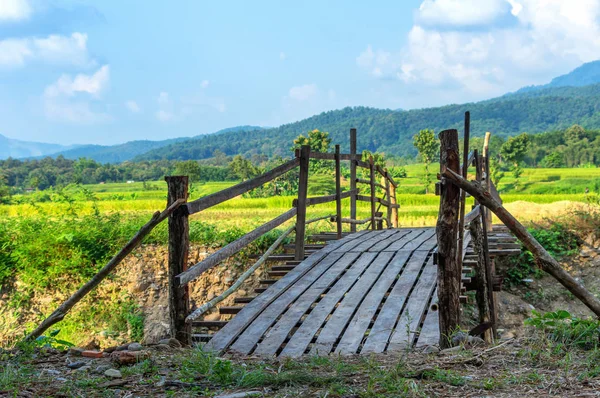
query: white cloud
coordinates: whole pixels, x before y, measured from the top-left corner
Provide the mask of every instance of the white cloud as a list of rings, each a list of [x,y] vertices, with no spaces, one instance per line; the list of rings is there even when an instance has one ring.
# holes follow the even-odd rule
[[[71,96],[75,95],[77,93],[87,93],[97,97],[106,87],[109,80],[109,65],[105,65],[92,75],[78,74],[73,78],[69,75],[64,74],[59,78],[57,82],[47,87],[44,94],[49,97],[54,97],[62,95]]]
[[[87,49],[87,35],[75,31],[71,36],[53,35],[43,38],[11,38],[0,41],[0,66],[17,67],[23,66],[30,61],[38,61],[62,65],[90,66],[94,63],[90,58]]]
[[[0,3],[0,21],[14,21],[26,19],[30,16],[31,12],[32,12],[31,7],[27,0],[2,0]]]
[[[283,61],[284,60],[286,59],[286,53],[284,52],[280,52],[279,57],[279,59]]]
[[[171,113],[164,110],[160,110],[156,112],[156,116],[159,121],[164,121],[162,122],[170,121],[173,119],[174,115]]]
[[[125,102],[125,105],[128,110],[133,113],[137,113],[141,112],[141,109],[137,102],[133,100],[129,100]]]
[[[395,78],[424,96],[422,102],[410,106],[426,106],[425,97],[453,98],[454,102],[480,99],[514,90],[525,85],[545,83],[558,74],[565,73],[582,63],[598,59],[600,52],[600,0],[572,0],[568,2],[556,0],[479,0],[476,7],[471,0],[424,0],[416,16],[416,23],[409,32],[406,46],[400,51],[391,53],[383,49],[374,49],[370,46],[356,58],[357,65],[373,76],[379,78]],[[439,29],[432,22],[437,19],[452,22]],[[484,24],[493,20],[504,21],[504,24]],[[475,24],[480,26],[476,29],[467,29]]]
[[[288,95],[289,95],[289,98],[299,101],[306,101],[312,99],[317,93],[317,85],[313,83],[314,84],[307,84],[290,88]]]
[[[203,80],[201,83],[201,87],[203,88],[207,88],[209,85],[209,81],[207,80]]]
[[[481,25],[490,23],[503,14],[508,8],[507,0],[424,0],[419,9],[417,16],[419,22],[423,24],[432,25]]]
[[[48,118],[52,120],[76,123],[90,123],[110,120],[110,116],[102,112],[95,112],[92,108],[92,100],[97,100],[108,85],[109,81],[109,65],[104,65],[98,71],[91,75],[79,74],[74,77],[64,74],[54,83],[45,88],[43,97],[45,113]]]

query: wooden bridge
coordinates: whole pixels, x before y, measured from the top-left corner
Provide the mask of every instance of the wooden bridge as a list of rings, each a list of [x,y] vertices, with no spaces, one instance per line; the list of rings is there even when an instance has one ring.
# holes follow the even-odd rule
[[[171,335],[187,345],[195,341],[206,342],[206,350],[244,355],[297,357],[306,354],[365,354],[389,352],[438,345],[443,348],[450,346],[450,337],[461,324],[461,304],[469,300],[465,292],[474,291],[479,324],[469,332],[492,342],[496,338],[497,308],[495,293],[502,289],[502,278],[495,273],[494,256],[520,254],[520,245],[508,231],[513,231],[536,258],[537,263],[600,317],[600,302],[561,267],[512,215],[503,208],[498,193],[490,180],[487,132],[482,157],[477,150],[469,152],[469,115],[467,111],[461,164],[456,129],[440,132],[440,172],[435,192],[441,197],[436,228],[399,228],[396,183],[387,170],[375,164],[372,156],[366,161],[357,152],[356,129],[350,129],[350,154],[340,154],[340,145],[335,145],[335,153],[310,153],[310,147],[304,146],[293,159],[257,177],[211,195],[189,202],[186,176],[168,177],[168,206],[163,212],[157,212],[105,266],[25,338],[31,340],[65,317],[72,307],[94,288],[161,222],[169,219],[169,309]],[[298,173],[298,196],[291,209],[217,251],[195,265],[188,267],[189,216],[250,191],[295,169]],[[295,221],[237,281],[221,295],[196,308],[189,308],[188,284],[266,233],[296,217]],[[235,297],[236,306],[219,306],[218,312],[235,316],[229,321],[209,321],[198,319],[238,289],[246,279],[267,262],[275,262],[268,272],[270,279],[263,280],[253,296]],[[334,161],[336,194],[307,198],[309,159]],[[307,207],[335,201],[336,214],[306,220]],[[306,225],[325,219],[335,222],[336,230],[306,236]],[[342,191],[341,161],[350,162],[350,190]],[[367,218],[357,219],[357,201],[369,202],[370,213]],[[465,209],[466,190],[477,199],[470,212]],[[349,197],[350,217],[342,218],[342,201]],[[507,226],[492,226],[490,208]],[[467,181],[467,171],[472,167],[477,183]],[[357,168],[366,168],[368,178],[357,178]],[[292,245],[284,243],[292,232],[296,235]],[[362,195],[358,184],[366,185],[368,195]],[[281,248],[292,253],[275,254]]]
[[[350,154],[341,154],[338,144],[334,153],[311,153],[309,146],[297,151],[294,159],[254,179],[186,204],[185,211],[173,215],[170,220],[170,274],[174,281],[171,294],[172,328],[179,339],[206,342],[206,349],[245,355],[297,357],[306,354],[353,354],[380,353],[440,344],[442,338],[438,286],[458,303],[467,301],[466,290],[476,290],[482,321],[495,324],[493,289],[499,290],[501,283],[494,274],[487,233],[492,233],[488,215],[477,206],[466,216],[464,210],[465,198],[440,184],[435,188],[442,196],[439,225],[450,222],[454,231],[447,235],[442,228],[399,228],[396,198],[396,183],[387,170],[375,165],[372,156],[367,162],[356,151],[356,130],[352,129],[350,135]],[[187,268],[187,216],[251,190],[299,167],[299,190],[292,209],[218,251],[194,266]],[[190,312],[186,284],[234,254],[254,240],[293,217],[297,220],[243,277],[221,296]],[[253,296],[235,298],[236,306],[220,306],[219,313],[235,315],[228,321],[205,321],[196,319],[235,291],[245,278],[268,261],[278,263],[268,273],[271,279],[262,280],[264,287],[257,288]],[[334,161],[336,194],[318,197],[307,197],[309,159]],[[307,207],[329,202],[336,202],[336,213],[326,217],[335,222],[336,230],[305,237],[306,225],[324,218],[306,220]],[[169,177],[169,204],[186,197],[187,183],[184,177]],[[474,166],[478,180],[485,181],[487,155],[481,159],[475,150],[470,157],[464,156],[463,169]],[[451,266],[458,270],[453,277],[458,282],[449,288],[441,282],[440,257],[448,270]],[[342,192],[340,163],[350,161],[350,189]],[[510,254],[520,250],[507,235],[495,254]],[[295,244],[285,246],[291,254],[273,254],[286,236],[295,232]],[[370,202],[370,216],[361,220],[357,219],[357,201]],[[342,201],[350,197],[350,218],[342,218]],[[464,226],[474,222],[480,226],[471,246],[471,234]],[[443,256],[438,247],[441,242],[449,242],[454,251]],[[368,179],[357,178],[357,168],[367,169]],[[366,185],[368,195],[361,195],[359,184]],[[446,163],[447,154],[442,152],[442,164]],[[451,134],[458,144],[456,129]],[[485,228],[485,241],[482,235],[481,223]],[[487,335],[488,340],[493,337],[491,330]],[[307,239],[317,242],[308,245]],[[362,224],[366,229],[357,231]],[[468,118],[466,124],[468,144]]]
[[[151,220],[89,281],[38,326],[26,339],[34,339],[63,317],[77,302],[100,283],[135,246],[157,225],[168,218],[169,236],[169,309],[171,335],[187,345],[195,338],[209,341],[205,348],[217,351],[266,356],[280,355],[296,357],[305,354],[348,354],[379,353],[429,345],[448,346],[449,337],[460,324],[460,303],[467,301],[464,291],[475,290],[482,336],[490,342],[495,334],[496,314],[494,292],[501,284],[495,274],[489,243],[490,213],[478,205],[465,215],[465,193],[455,184],[442,178],[435,191],[440,194],[440,211],[436,228],[398,228],[397,184],[387,170],[376,164],[372,156],[366,161],[357,152],[356,129],[350,129],[350,154],[341,154],[339,145],[335,145],[335,153],[311,153],[309,146],[303,146],[293,159],[257,177],[211,195],[189,202],[186,176],[167,177],[168,203],[166,211],[155,213]],[[202,261],[188,268],[189,232],[189,216],[250,191],[295,169],[298,170],[298,196],[291,209],[210,255]],[[296,217],[295,223],[281,234],[258,261],[221,295],[195,309],[189,307],[188,284],[269,231]],[[454,178],[460,171],[465,178],[469,166],[475,166],[476,179],[487,186],[485,195],[494,195],[495,191],[488,177],[487,144],[481,159],[475,151],[468,157],[469,115],[465,115],[465,132],[462,170],[459,163],[457,130],[446,130],[440,133],[441,150],[440,155],[441,173]],[[269,260],[286,262],[268,272],[274,279],[260,281],[267,287],[256,289],[257,296],[236,297],[236,302],[245,306],[219,308],[220,314],[236,314],[231,321],[205,322],[197,319],[235,291],[248,277]],[[336,194],[307,198],[310,159],[334,161]],[[307,207],[335,201],[336,213],[307,221]],[[336,230],[306,237],[306,225],[326,218],[335,222]],[[350,162],[350,190],[342,191],[341,161]],[[361,220],[357,219],[357,200],[370,203],[370,216]],[[274,254],[291,233],[296,233],[290,254]],[[215,335],[193,333],[193,327],[223,327]],[[342,201],[345,197],[350,199],[350,218],[342,218]],[[357,178],[357,168],[365,168],[368,178]],[[357,184],[367,185],[368,195],[362,195]],[[328,243],[307,245],[307,239]],[[504,236],[501,245],[514,244]],[[506,249],[500,247],[495,254],[506,254]],[[357,231],[359,225],[366,225],[366,230]],[[470,263],[475,267],[462,267]]]

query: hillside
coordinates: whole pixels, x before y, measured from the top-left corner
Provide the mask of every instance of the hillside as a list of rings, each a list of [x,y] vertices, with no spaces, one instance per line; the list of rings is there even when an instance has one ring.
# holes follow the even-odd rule
[[[89,158],[101,163],[119,163],[130,160],[149,151],[157,149],[180,142],[202,137],[202,134],[194,137],[183,137],[158,141],[142,140],[130,141],[122,144],[103,146],[105,145],[84,145],[71,149],[59,146],[55,149],[49,150],[43,153],[34,153],[17,156],[13,155],[12,157],[20,158],[27,157],[42,157],[47,156],[56,157],[60,155],[68,159]],[[220,130],[211,134],[218,134],[231,133],[253,129],[261,129],[261,127],[244,125],[246,126],[237,126]],[[26,143],[33,147],[36,145],[48,145],[50,144]],[[0,151],[0,160],[9,156],[3,156]]]
[[[536,91],[547,88],[568,87],[580,87],[600,83],[600,61],[593,61],[582,65],[567,74],[556,77],[549,83],[544,85],[524,87],[517,91],[517,93]]]
[[[346,108],[327,112],[293,123],[270,129],[247,131],[236,131],[208,137],[204,136],[172,144],[137,157],[134,160],[170,159],[175,160],[202,159],[210,157],[217,148],[229,155],[242,154],[247,156],[257,154],[289,156],[292,142],[295,137],[315,128],[329,132],[334,142],[339,142],[347,151],[348,132],[351,127],[358,128],[358,148],[392,153],[398,156],[414,156],[416,152],[412,144],[412,136],[421,129],[430,128],[436,131],[448,128],[462,129],[464,111],[471,110],[472,135],[481,137],[487,130],[503,137],[524,132],[535,133],[566,128],[576,123],[590,129],[600,128],[600,84],[582,87],[546,88],[533,91],[512,94],[481,102],[405,111],[386,110],[363,107]]]
[[[23,141],[9,138],[0,134],[0,159],[5,159],[9,157],[16,158],[41,156],[48,155],[60,151],[67,150],[74,147],[70,145],[70,147],[57,144]]]

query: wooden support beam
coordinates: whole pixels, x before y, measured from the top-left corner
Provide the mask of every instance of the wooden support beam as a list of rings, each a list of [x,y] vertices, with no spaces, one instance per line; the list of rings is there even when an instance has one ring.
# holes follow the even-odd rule
[[[217,251],[184,272],[176,276],[176,283],[180,286],[185,285],[198,277],[207,270],[212,268],[220,263],[224,260],[236,253],[261,236],[282,224],[295,216],[298,209],[294,208],[266,223]]]
[[[187,203],[187,211],[189,214],[193,214],[216,205],[240,195],[260,186],[286,173],[299,165],[299,159],[295,158],[253,179],[245,181],[234,186],[215,193]]]
[[[457,260],[462,268],[462,257],[465,221],[466,192],[463,190],[460,191],[460,211],[459,218],[458,237]],[[463,145],[463,164],[461,169],[463,177],[467,178],[469,148],[470,130],[470,111],[465,112]]]
[[[189,294],[187,286],[183,286],[177,283],[177,276],[187,271],[189,244],[189,226],[188,215],[184,212],[175,212],[170,215],[168,219],[168,264],[170,331],[172,337],[175,338],[184,345],[191,345],[191,326],[185,322],[189,309]],[[187,201],[188,195],[188,176],[169,176],[164,178],[168,185],[168,206],[179,200],[183,200]]]
[[[536,262],[540,268],[552,276],[592,311],[596,316],[600,316],[600,301],[568,273],[561,266],[544,248],[527,230],[524,226],[507,211],[499,202],[494,199],[485,186],[476,182],[470,182],[465,179],[454,171],[447,168],[441,172],[446,178],[452,181],[455,185],[468,192],[482,204],[496,214],[496,215],[524,245],[533,255]]]
[[[387,198],[390,204],[392,203],[391,196],[391,191],[390,182],[388,178],[388,170],[386,169],[384,170],[385,174],[384,178],[385,186],[385,190]],[[392,208],[391,206],[387,206],[387,216],[386,214],[387,224],[388,228],[392,228]]]
[[[306,211],[307,203],[306,205],[308,186],[309,163],[310,157],[310,146],[302,146],[300,151],[299,178],[299,182],[297,203],[296,230],[295,253],[295,259],[300,260],[304,259],[304,254]]]
[[[375,216],[376,211],[375,206],[375,190],[374,161],[373,156],[370,156],[369,159],[370,190],[371,218],[371,227],[374,231],[376,228],[375,220],[376,214]]]
[[[488,283],[488,268],[486,265],[489,259],[485,256],[484,231],[482,227],[482,218],[481,215],[469,224],[469,228],[472,239],[474,249],[478,257],[478,261],[474,261],[475,271],[473,282],[476,293],[476,301],[478,309],[479,319],[479,324],[490,322],[494,322],[495,318],[493,314],[494,307],[490,297],[490,290],[494,290]],[[493,330],[487,329],[483,336],[484,340],[489,344],[493,343],[494,335]]]
[[[448,348],[450,344],[450,337],[460,325],[460,308],[461,274],[460,264],[457,260],[457,248],[458,218],[460,189],[452,184],[443,181],[440,200],[440,206],[436,230],[438,245],[438,288],[439,319],[440,329],[440,348]],[[458,134],[456,129],[442,131],[439,135],[440,143],[440,167],[442,172],[446,169],[450,169],[458,174],[460,166],[458,150]]]
[[[340,146],[335,144],[335,175],[336,197],[336,216],[337,238],[340,239],[342,238],[342,221],[341,223],[342,216],[341,193],[341,175],[340,152]]]
[[[357,151],[357,132],[355,128],[350,128],[350,151],[351,155],[356,155]],[[350,190],[355,192],[356,188],[356,162],[351,160],[350,165]],[[357,215],[356,196],[354,195],[350,197],[350,219],[356,220]],[[356,232],[356,225],[351,225],[350,228],[351,232]]]

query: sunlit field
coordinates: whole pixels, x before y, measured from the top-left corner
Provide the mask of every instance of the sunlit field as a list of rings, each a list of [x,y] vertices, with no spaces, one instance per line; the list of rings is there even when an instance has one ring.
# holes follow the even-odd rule
[[[121,183],[88,185],[66,189],[68,199],[53,190],[15,196],[16,204],[0,206],[0,217],[24,217],[43,215],[51,217],[69,213],[83,215],[91,214],[97,209],[100,213],[149,214],[166,206],[166,184],[163,180],[151,182]],[[514,177],[507,172],[498,187],[507,209],[527,221],[535,221],[556,213],[565,212],[577,203],[582,204],[600,188],[600,168],[578,168],[574,169],[525,169],[520,179],[519,188],[514,190]],[[268,198],[258,198],[238,197],[194,215],[190,218],[224,229],[231,227],[249,229],[259,225],[291,208],[294,197],[279,196]],[[430,193],[426,195],[423,181],[424,165],[418,164],[405,166],[408,178],[398,179],[397,201],[400,205],[399,222],[401,226],[435,226],[440,198]],[[190,201],[229,187],[236,182],[191,183]],[[335,213],[334,202],[311,207],[307,213],[309,218]],[[367,218],[370,213],[370,204],[358,202],[358,218]],[[349,198],[343,201],[344,217],[349,217]],[[439,167],[436,163],[429,167],[434,173]],[[591,194],[584,194],[586,186]],[[433,193],[433,183],[428,190]],[[467,203],[472,204],[470,197]]]

